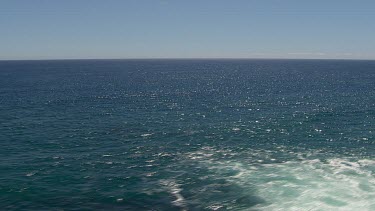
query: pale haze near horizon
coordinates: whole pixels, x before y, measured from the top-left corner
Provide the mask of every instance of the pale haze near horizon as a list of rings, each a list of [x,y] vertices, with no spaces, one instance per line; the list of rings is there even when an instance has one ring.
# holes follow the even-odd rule
[[[208,0],[204,1],[132,0],[119,1],[78,0],[74,1],[40,0],[29,1],[23,0],[1,0],[0,5],[0,60],[29,59],[94,59],[149,58],[291,58],[322,59],[375,59],[375,1],[334,1],[319,0],[313,1],[289,0],[240,0],[236,1]]]

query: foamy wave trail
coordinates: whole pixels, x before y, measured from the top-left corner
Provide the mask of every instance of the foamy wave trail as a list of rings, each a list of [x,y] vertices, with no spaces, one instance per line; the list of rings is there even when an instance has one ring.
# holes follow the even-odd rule
[[[228,183],[235,184],[243,189],[241,192],[247,191],[249,195],[256,196],[263,200],[255,206],[242,209],[257,210],[309,210],[313,211],[324,210],[375,210],[375,160],[371,159],[338,158],[293,160],[279,163],[271,163],[255,165],[253,163],[223,160],[203,159],[204,152],[197,152],[193,158],[197,160],[197,155],[202,155],[199,163],[212,171],[216,177],[225,179]],[[235,172],[235,174],[228,176],[228,172]]]
[[[177,207],[180,207],[183,211],[187,210],[186,205],[185,199],[184,198],[180,192],[182,191],[181,185],[176,182],[177,181],[171,180],[161,180],[160,183],[175,199],[171,203]]]
[[[371,166],[366,165],[366,161],[361,160],[356,162],[352,162],[345,159],[331,159],[325,162],[318,160],[307,160],[300,162],[289,162],[281,164],[263,165],[259,172],[253,171],[247,171],[241,178],[241,180],[253,179],[259,183],[257,184],[259,195],[263,198],[270,200],[270,204],[258,207],[264,210],[330,210],[334,209],[339,210],[375,210],[375,180]]]

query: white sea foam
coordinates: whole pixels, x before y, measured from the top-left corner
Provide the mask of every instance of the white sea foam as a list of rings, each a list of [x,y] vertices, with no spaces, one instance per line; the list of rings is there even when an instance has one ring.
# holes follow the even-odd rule
[[[145,133],[147,134],[142,134],[141,137],[147,137],[153,135],[150,133]]]
[[[30,172],[25,175],[28,177],[34,176],[37,172],[38,171],[36,171],[32,171],[34,172]]]
[[[266,201],[251,208],[258,210],[312,210],[310,211],[327,210],[349,211],[356,210],[375,210],[375,160],[369,159],[360,160],[353,158],[330,158],[324,159],[310,158],[302,153],[294,153],[297,158],[289,161],[276,163],[277,162],[256,162],[252,163],[219,159],[213,160],[201,155],[215,152],[215,149],[206,149],[193,153],[189,153],[188,158],[197,160],[199,158],[199,165],[204,165],[207,169],[211,170],[216,177],[220,177],[230,183],[237,185],[246,191],[248,189],[249,195],[253,195],[255,190],[255,195]],[[224,173],[230,171],[237,173],[234,175],[229,175]],[[251,154],[260,155],[260,152],[255,151]]]
[[[180,188],[180,184],[179,184],[173,180],[162,180],[161,179],[160,184],[166,188],[169,193],[175,197],[175,200],[172,201],[172,204],[178,207],[180,207],[184,210],[188,210],[186,208],[186,203],[185,199],[180,192],[183,190]]]
[[[364,169],[360,162],[351,162],[347,160],[337,158],[324,162],[317,160],[307,160],[300,162],[288,162],[280,164],[271,164],[265,165],[257,171],[250,170],[246,167],[243,167],[240,180],[231,180],[244,185],[249,181],[255,181],[259,196],[270,202],[270,205],[260,205],[258,209],[265,210],[342,210],[375,210],[375,179],[371,174],[373,172]],[[236,169],[239,169],[237,164]]]

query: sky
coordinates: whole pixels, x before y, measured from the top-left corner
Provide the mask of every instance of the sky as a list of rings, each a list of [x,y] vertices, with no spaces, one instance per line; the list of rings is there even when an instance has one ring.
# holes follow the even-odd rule
[[[375,0],[369,0],[174,0],[0,0],[0,60],[27,59],[89,59],[156,58],[296,58],[319,59],[375,59]]]

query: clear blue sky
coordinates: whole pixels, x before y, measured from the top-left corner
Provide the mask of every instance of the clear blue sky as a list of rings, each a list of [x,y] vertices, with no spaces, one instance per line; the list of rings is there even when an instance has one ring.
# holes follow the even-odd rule
[[[375,59],[375,0],[369,0],[186,0],[182,1],[178,0],[0,0],[0,59],[56,59],[79,58],[334,58]]]

